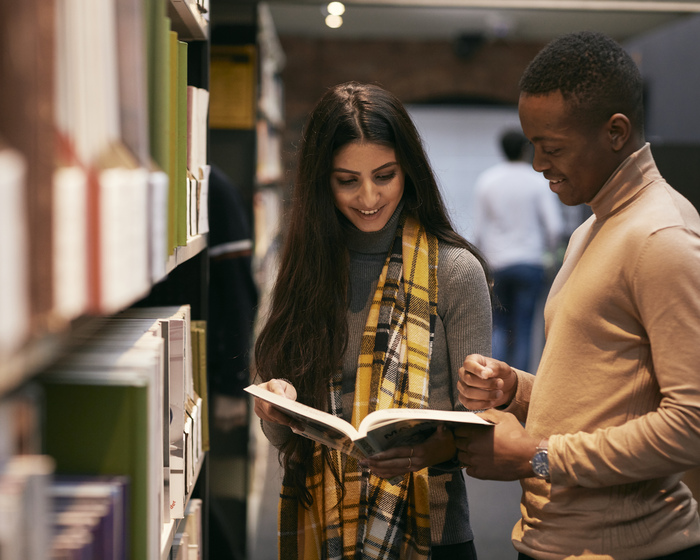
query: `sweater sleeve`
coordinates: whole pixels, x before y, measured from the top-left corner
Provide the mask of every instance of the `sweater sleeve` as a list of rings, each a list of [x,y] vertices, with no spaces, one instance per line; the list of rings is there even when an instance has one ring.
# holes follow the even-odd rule
[[[449,248],[442,257],[445,261],[441,265],[447,274],[441,275],[439,286],[439,309],[444,326],[452,387],[455,395],[460,369],[466,356],[473,353],[491,355],[491,302],[485,274],[481,265],[474,255],[465,249]],[[458,399],[454,399],[453,407],[463,409],[458,403]]]
[[[513,368],[517,377],[517,382],[516,393],[513,398],[504,411],[514,414],[520,422],[526,422],[532,388],[535,378],[535,376],[527,372]]]
[[[657,387],[645,397],[649,411],[640,412],[629,404],[627,421],[619,425],[601,428],[590,433],[581,432],[551,436],[549,443],[550,468],[553,484],[601,487],[651,479],[681,472],[700,464],[700,378],[697,371],[700,360],[700,298],[697,291],[700,284],[700,238],[687,228],[678,226],[661,229],[648,237],[629,279],[631,291],[650,346],[650,364],[640,360],[639,368],[649,368]],[[642,389],[637,389],[637,403]]]

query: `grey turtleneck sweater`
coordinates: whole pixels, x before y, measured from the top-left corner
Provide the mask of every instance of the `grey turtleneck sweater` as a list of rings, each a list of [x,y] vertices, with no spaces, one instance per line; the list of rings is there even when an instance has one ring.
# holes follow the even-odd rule
[[[438,314],[429,372],[429,407],[436,409],[458,409],[457,386],[459,368],[469,353],[491,354],[491,308],[488,288],[484,272],[479,262],[468,250],[439,242],[438,249]],[[363,232],[346,222],[346,238],[350,259],[350,286],[348,320],[348,344],[343,363],[343,418],[350,422],[361,339],[380,273],[394,237],[403,205],[401,203],[388,223],[378,232]],[[451,463],[430,469],[431,515],[431,538],[434,545],[448,545],[472,540],[465,483],[460,470]],[[265,422],[263,428],[269,440],[278,447],[291,434],[286,427]]]

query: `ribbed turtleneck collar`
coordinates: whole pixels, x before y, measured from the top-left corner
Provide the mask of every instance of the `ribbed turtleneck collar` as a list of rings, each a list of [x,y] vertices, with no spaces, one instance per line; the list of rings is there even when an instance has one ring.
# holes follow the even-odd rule
[[[652,182],[661,178],[652,156],[649,143],[646,143],[643,147],[624,160],[596,195],[589,203],[597,219],[601,220],[622,206],[639,192]]]
[[[363,232],[346,219],[343,219],[343,230],[346,236],[346,243],[349,250],[355,252],[366,254],[386,254],[391,246],[393,241],[401,212],[404,206],[403,199],[399,204],[391,217],[386,224],[381,230],[374,232]]]

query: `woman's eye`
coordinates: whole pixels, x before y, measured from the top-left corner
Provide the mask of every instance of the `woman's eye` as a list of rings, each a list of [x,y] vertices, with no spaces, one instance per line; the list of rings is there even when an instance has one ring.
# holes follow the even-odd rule
[[[339,185],[344,186],[350,185],[356,182],[356,178],[351,178],[345,179],[341,178],[337,178],[336,180]]]
[[[377,176],[377,180],[382,181],[388,181],[392,179],[396,176],[396,172],[394,171],[388,174],[382,175]]]

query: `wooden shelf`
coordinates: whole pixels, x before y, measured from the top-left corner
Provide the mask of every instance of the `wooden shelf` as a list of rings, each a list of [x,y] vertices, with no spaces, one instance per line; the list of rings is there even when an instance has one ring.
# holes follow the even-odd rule
[[[207,238],[206,233],[202,235],[198,235],[188,240],[187,245],[176,247],[175,251],[168,259],[166,266],[166,273],[168,273],[178,266],[196,255],[205,249],[207,245]]]
[[[31,342],[24,348],[12,355],[5,357],[0,367],[0,394],[4,395],[19,386],[36,372],[47,366],[59,353],[65,342],[65,335],[47,335]]]
[[[0,395],[11,391],[33,376],[37,372],[45,368],[59,356],[77,336],[94,329],[96,325],[100,325],[98,317],[85,315],[72,321],[68,321],[54,332],[40,335],[28,341],[24,348],[18,350],[10,355],[4,356],[0,364]],[[166,263],[166,274],[204,250],[207,246],[207,235],[203,234],[190,239],[186,246],[177,247]],[[132,304],[141,298],[144,294],[134,294]]]
[[[25,346],[11,355],[4,356],[0,362],[0,396],[10,392],[32,377],[55,361],[74,344],[76,340],[83,340],[99,329],[102,323],[100,317],[84,315],[71,321],[67,321],[53,332],[48,332],[30,339]]]
[[[197,3],[196,0],[169,0],[168,5],[168,15],[171,19],[173,30],[177,32],[179,39],[184,41],[197,40],[207,40],[209,32],[209,24]]]

